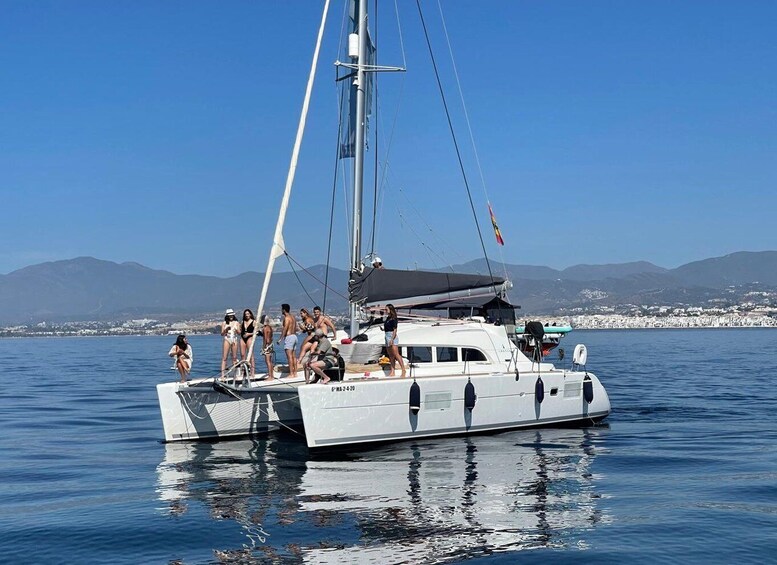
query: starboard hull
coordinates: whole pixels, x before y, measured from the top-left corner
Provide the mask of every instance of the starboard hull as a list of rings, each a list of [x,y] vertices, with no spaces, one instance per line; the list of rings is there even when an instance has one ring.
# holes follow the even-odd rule
[[[594,422],[607,416],[611,409],[607,393],[596,377],[589,373],[593,395],[590,403],[584,398],[584,372],[554,371],[540,373],[523,373],[517,378],[511,373],[422,377],[415,380],[420,387],[420,406],[415,415],[410,408],[410,390],[415,379],[358,380],[299,387],[299,398],[308,447],[312,449],[323,449],[341,446],[440,436],[483,433],[528,427]],[[465,388],[468,382],[472,383],[477,398],[472,410],[465,406]],[[539,403],[536,388],[538,376],[543,380],[544,398]]]

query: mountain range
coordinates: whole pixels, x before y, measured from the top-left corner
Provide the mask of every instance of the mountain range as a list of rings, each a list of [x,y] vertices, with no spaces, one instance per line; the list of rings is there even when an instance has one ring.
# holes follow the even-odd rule
[[[118,263],[87,257],[37,264],[0,276],[0,324],[18,324],[45,321],[116,320],[146,317],[169,319],[219,314],[226,308],[255,308],[263,277],[262,273],[248,272],[229,278],[194,275],[179,275],[163,270],[154,270],[134,262]],[[709,303],[736,302],[755,290],[771,291],[777,288],[777,251],[736,253],[689,263],[673,269],[666,269],[645,261],[602,265],[577,265],[561,270],[540,266],[490,264],[496,276],[507,275],[514,285],[509,297],[513,303],[521,305],[525,314],[556,314],[605,306],[632,305],[678,305],[699,306]],[[293,307],[321,305],[331,312],[345,311],[347,274],[343,269],[329,268],[329,289],[324,303],[326,267],[319,265],[294,272],[275,272],[267,298],[272,311],[277,311],[281,302],[289,302]],[[452,266],[455,272],[488,273],[485,259]]]

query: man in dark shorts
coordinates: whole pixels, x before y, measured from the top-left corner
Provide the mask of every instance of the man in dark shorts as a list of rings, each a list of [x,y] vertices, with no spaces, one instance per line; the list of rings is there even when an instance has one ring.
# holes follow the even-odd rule
[[[308,362],[308,366],[316,375],[311,382],[314,383],[321,379],[322,384],[327,384],[331,379],[323,372],[335,366],[338,362],[331,343],[322,329],[318,328],[314,332],[314,337],[316,344],[310,358],[318,360]]]

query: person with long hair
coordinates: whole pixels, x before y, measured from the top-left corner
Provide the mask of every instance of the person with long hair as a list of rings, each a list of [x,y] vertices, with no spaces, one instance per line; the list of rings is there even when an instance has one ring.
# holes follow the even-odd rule
[[[193,353],[192,348],[184,334],[179,334],[174,345],[173,345],[168,354],[171,357],[175,358],[175,366],[179,372],[180,376],[180,383],[186,383],[186,376],[190,373],[193,360]]]
[[[240,333],[241,337],[240,344],[241,356],[243,360],[248,360],[246,359],[249,349],[250,351],[254,339],[255,319],[253,312],[249,309],[245,309],[243,313],[243,318],[240,324]],[[252,350],[251,358],[249,361],[251,369],[251,376],[254,376],[255,372],[255,358]]]
[[[383,328],[385,336],[385,343],[386,351],[390,361],[390,369],[389,376],[395,376],[395,363],[398,361],[401,371],[401,377],[405,379],[406,372],[403,360],[399,352],[399,340],[397,331],[398,327],[398,316],[395,307],[391,304],[387,305],[388,314]]]
[[[234,310],[230,308],[225,311],[224,322],[220,323],[221,335],[223,336],[221,370],[221,376],[224,377],[227,365],[227,359],[231,356],[232,362],[232,366],[238,362],[238,337],[240,334],[240,325],[236,318]]]
[[[267,380],[274,380],[274,372],[273,359],[274,355],[273,336],[273,328],[269,316],[263,314],[261,319],[262,329],[262,351],[268,370]]]
[[[298,366],[302,365],[304,367],[307,361],[305,357],[314,348],[313,337],[313,333],[316,328],[314,319],[310,314],[306,308],[300,308],[300,316],[301,320],[298,324],[298,328],[300,332],[304,332],[306,335],[303,340],[300,350],[297,364]]]

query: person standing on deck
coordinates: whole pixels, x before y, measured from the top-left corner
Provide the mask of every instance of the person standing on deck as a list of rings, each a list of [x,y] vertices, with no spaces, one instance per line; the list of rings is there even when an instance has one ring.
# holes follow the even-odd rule
[[[388,314],[386,321],[384,322],[385,344],[386,349],[390,362],[390,371],[388,376],[395,376],[395,362],[398,361],[401,371],[401,376],[403,379],[406,375],[404,363],[398,349],[399,341],[397,333],[398,323],[398,316],[394,306],[391,304],[387,304]]]
[[[297,371],[296,358],[297,334],[296,336],[297,324],[295,317],[290,314],[290,305],[285,303],[282,306],[283,321],[281,337],[277,343],[283,342],[284,350],[287,356],[289,371],[289,376],[294,377]]]
[[[331,330],[332,337],[336,337],[336,329],[334,324],[331,319],[327,316],[323,314],[321,309],[319,306],[315,306],[313,310],[313,314],[315,322],[315,327],[323,331],[324,335],[329,336],[329,330]]]
[[[238,354],[238,340],[240,333],[240,324],[237,320],[234,310],[230,308],[225,311],[224,322],[220,324],[221,330],[221,335],[223,336],[221,370],[221,376],[224,377],[226,369],[228,357],[231,355],[233,365],[237,363],[239,359]]]
[[[243,319],[240,324],[241,336],[240,347],[241,351],[241,355],[245,361],[247,354],[251,349],[254,338],[254,332],[255,318],[253,312],[249,309],[245,309],[243,313]],[[252,355],[250,360],[251,376],[254,376],[255,372],[255,360],[252,350]]]
[[[191,345],[189,345],[186,336],[183,334],[178,335],[175,343],[169,351],[168,355],[175,358],[175,365],[179,372],[180,376],[180,383],[186,383],[186,376],[190,373],[193,360],[193,353]]]
[[[263,340],[262,351],[268,370],[268,375],[267,380],[271,380],[274,379],[273,355],[274,351],[273,346],[273,329],[270,323],[270,319],[267,315],[263,315],[261,320],[262,326],[262,338]]]

